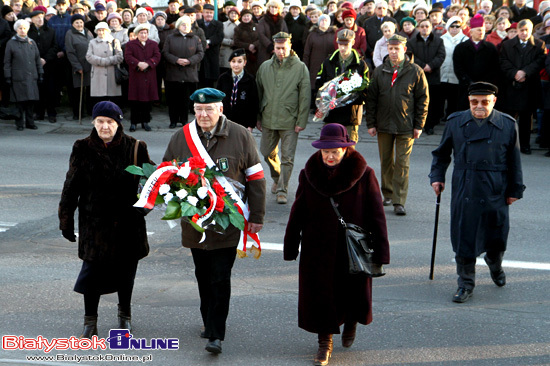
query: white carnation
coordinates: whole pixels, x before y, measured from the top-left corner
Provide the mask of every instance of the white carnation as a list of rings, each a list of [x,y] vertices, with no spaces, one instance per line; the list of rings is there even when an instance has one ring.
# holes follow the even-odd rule
[[[193,206],[196,206],[198,202],[199,201],[197,197],[192,196],[188,196],[187,198],[187,202]]]
[[[167,184],[162,184],[159,188],[159,194],[163,195],[167,194],[170,190],[170,186]]]
[[[179,199],[183,200],[188,194],[188,192],[184,189],[182,189],[177,192],[176,191],[176,195]]]
[[[173,194],[169,192],[169,193],[166,194],[164,198],[166,204],[171,200],[173,200],[171,199],[175,196]]]
[[[191,169],[187,163],[184,165],[178,170],[177,175],[178,176],[182,177],[185,179],[187,179],[190,173]]]
[[[206,187],[201,187],[197,189],[197,194],[200,199],[204,199],[207,196],[208,190]]]

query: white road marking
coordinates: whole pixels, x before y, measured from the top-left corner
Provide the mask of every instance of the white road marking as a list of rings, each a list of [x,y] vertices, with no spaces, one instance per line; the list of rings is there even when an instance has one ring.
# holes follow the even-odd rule
[[[0,233],[5,232],[11,227],[13,227],[17,225],[17,223],[9,222],[4,222],[0,221]]]

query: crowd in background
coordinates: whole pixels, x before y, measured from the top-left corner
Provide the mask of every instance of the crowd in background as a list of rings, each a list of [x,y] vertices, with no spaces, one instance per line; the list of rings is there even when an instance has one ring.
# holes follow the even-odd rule
[[[343,29],[350,29],[355,35],[353,47],[368,66],[370,73],[387,57],[387,41],[394,33],[408,38],[407,51],[424,70],[429,84],[430,100],[429,111],[424,131],[433,135],[435,125],[455,111],[467,108],[466,89],[474,81],[488,81],[500,86],[497,108],[516,117],[520,128],[521,152],[531,154],[529,139],[533,128],[537,133],[537,141],[543,149],[550,147],[550,81],[547,71],[547,39],[550,32],[550,2],[542,0],[537,10],[527,7],[524,0],[516,0],[514,4],[497,6],[489,0],[481,1],[475,8],[455,3],[445,8],[441,3],[428,4],[418,0],[410,12],[402,11],[399,0],[329,1],[323,7],[292,0],[287,5],[277,0],[234,3],[229,0],[216,10],[211,1],[197,0],[188,5],[175,0],[168,0],[165,11],[155,11],[145,3],[138,5],[135,0],[119,1],[58,0],[53,5],[47,0],[13,0],[2,7],[0,23],[0,55],[4,61],[0,83],[3,108],[12,103],[18,108],[17,129],[37,128],[33,121],[47,118],[53,124],[57,119],[56,108],[65,102],[70,104],[75,120],[90,114],[93,104],[108,99],[131,109],[131,132],[140,124],[148,132],[152,105],[167,105],[171,128],[188,122],[188,113],[193,112],[187,97],[199,87],[224,86],[229,110],[232,89],[230,60],[233,50],[243,49],[245,53],[245,73],[251,77],[250,90],[255,87],[254,78],[260,65],[274,55],[273,36],[281,31],[292,35],[292,49],[309,70],[313,113],[321,65],[338,50],[336,34]],[[254,120],[239,121],[239,110],[233,108],[235,121],[254,129]],[[250,105],[251,111],[258,111],[259,105]],[[351,121],[337,121],[345,125]]]

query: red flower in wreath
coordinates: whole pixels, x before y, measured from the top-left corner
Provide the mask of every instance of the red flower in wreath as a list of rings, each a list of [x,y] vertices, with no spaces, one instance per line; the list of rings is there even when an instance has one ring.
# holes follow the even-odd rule
[[[192,172],[188,176],[186,184],[189,186],[194,186],[198,184],[199,180],[199,179],[198,175]]]
[[[206,167],[206,163],[204,161],[201,157],[191,157],[187,160],[189,161],[189,165],[191,169],[201,169]]]
[[[174,165],[173,161],[166,161],[159,164],[160,165],[156,168],[158,169],[168,166],[172,166]]]
[[[215,181],[212,186],[217,196],[221,197],[225,197],[227,195],[222,185],[216,181]]]
[[[215,210],[219,212],[223,212],[225,204],[225,203],[222,197],[218,195],[217,198],[215,209]]]

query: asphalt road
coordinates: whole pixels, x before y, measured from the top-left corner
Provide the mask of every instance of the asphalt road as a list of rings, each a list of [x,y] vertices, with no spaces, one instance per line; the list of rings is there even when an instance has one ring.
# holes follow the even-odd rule
[[[487,268],[481,259],[474,297],[466,304],[453,304],[450,299],[456,288],[456,277],[449,237],[449,191],[443,194],[434,281],[428,279],[434,217],[435,199],[427,178],[431,161],[430,153],[439,141],[441,130],[438,126],[435,136],[423,136],[413,148],[407,216],[398,218],[386,207],[392,259],[385,277],[374,280],[374,321],[370,326],[359,328],[356,341],[351,349],[343,349],[337,336],[330,365],[550,365],[550,253],[548,249],[550,196],[547,192],[550,160],[537,151],[531,156],[523,156],[524,179],[527,187],[524,198],[511,206],[511,229],[506,260],[507,286],[498,289],[492,282]],[[277,244],[282,244],[290,205],[276,205],[274,196],[268,195],[265,227],[261,234],[262,241],[276,250],[264,250],[259,261],[249,258],[237,260],[233,273],[232,299],[226,339],[221,356],[213,356],[204,351],[205,340],[198,338],[201,324],[197,291],[190,252],[180,246],[180,227],[170,230],[157,211],[147,217],[151,254],[139,263],[133,300],[133,338],[179,338],[179,350],[159,350],[53,351],[47,354],[41,351],[0,349],[0,365],[138,365],[139,361],[62,361],[33,363],[26,356],[101,355],[152,357],[148,365],[310,365],[317,349],[316,336],[297,328],[298,262],[284,262]],[[89,120],[83,128],[71,121],[55,124],[39,123],[39,130],[18,132],[7,122],[0,123],[0,334],[35,338],[40,335],[48,339],[78,336],[81,332],[83,313],[82,295],[71,291],[81,264],[74,244],[63,240],[58,229],[57,207],[73,141],[90,133]],[[173,131],[167,129],[168,122],[159,117],[153,122],[154,132],[148,133],[138,130],[134,135],[147,142],[152,159],[159,162]],[[294,196],[299,171],[314,150],[309,143],[318,135],[320,124],[311,124],[299,140],[290,196]],[[116,295],[102,296],[99,312],[99,337],[107,337],[109,329],[116,326]],[[358,149],[379,175],[377,144],[362,131]]]

